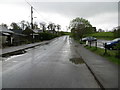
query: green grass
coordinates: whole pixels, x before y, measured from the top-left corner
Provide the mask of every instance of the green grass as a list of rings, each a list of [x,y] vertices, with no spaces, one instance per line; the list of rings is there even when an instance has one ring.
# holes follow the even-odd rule
[[[114,33],[112,32],[97,32],[99,33],[90,34],[86,36],[91,36],[95,37],[99,39],[103,39],[110,40],[114,39]]]
[[[100,48],[95,49],[97,48],[93,46],[92,45],[90,49],[90,46],[88,46],[84,47],[95,53],[106,58],[108,58],[106,59],[116,64],[119,64],[120,66],[120,59],[116,57],[116,55],[117,51],[113,50],[107,50],[107,54],[104,54],[105,50]]]

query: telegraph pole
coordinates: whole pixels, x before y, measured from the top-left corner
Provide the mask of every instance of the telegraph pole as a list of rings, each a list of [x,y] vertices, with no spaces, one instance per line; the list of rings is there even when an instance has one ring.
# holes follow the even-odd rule
[[[33,7],[31,5],[31,29],[33,29]]]
[[[34,27],[33,29],[33,7],[31,5],[31,29],[33,32]],[[34,43],[34,36],[32,31],[32,38],[33,38],[32,42]]]

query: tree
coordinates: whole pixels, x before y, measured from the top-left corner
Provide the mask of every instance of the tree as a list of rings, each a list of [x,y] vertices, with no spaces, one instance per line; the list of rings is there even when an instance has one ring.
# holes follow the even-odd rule
[[[81,18],[78,17],[74,19],[70,22],[70,26],[69,26],[71,30],[72,36],[76,39],[81,39],[84,35],[85,34],[87,33],[86,28],[93,28],[92,27],[92,26],[88,20]],[[89,30],[90,29],[88,29],[88,30]]]
[[[77,26],[82,25],[84,25],[84,27],[92,27],[92,26],[88,20],[81,18],[78,17],[74,19],[70,22],[70,27],[75,28],[77,28]],[[82,28],[82,27],[81,26],[81,28]]]
[[[54,26],[54,23],[49,23],[49,24],[47,28],[51,30],[53,30]]]
[[[27,26],[26,22],[27,21],[23,20],[19,23],[21,24],[21,27],[24,31]]]
[[[106,32],[104,30],[100,29],[98,29],[98,32]]]
[[[34,33],[33,30],[32,30],[28,27],[26,27],[26,28],[22,33],[29,36],[33,34]]]
[[[8,28],[7,24],[2,23],[1,26],[3,27]]]
[[[26,23],[26,27],[29,27],[29,29],[31,24],[27,21]]]
[[[58,23],[56,26],[58,31],[62,28],[61,27]]]
[[[33,25],[33,29],[38,29],[38,25],[36,21]]]
[[[46,24],[45,22],[41,22],[40,25],[42,28],[43,32],[45,32],[46,26],[45,28]]]
[[[18,24],[14,22],[12,22],[10,26],[13,28],[11,29],[21,29],[20,26],[16,25]]]
[[[117,27],[113,29],[115,30],[113,31],[115,39],[116,38],[120,38],[120,26]]]
[[[57,26],[54,24],[53,25],[53,31],[54,33]]]
[[[52,33],[55,33],[56,25],[53,23],[49,23],[48,27],[46,27],[54,32]]]

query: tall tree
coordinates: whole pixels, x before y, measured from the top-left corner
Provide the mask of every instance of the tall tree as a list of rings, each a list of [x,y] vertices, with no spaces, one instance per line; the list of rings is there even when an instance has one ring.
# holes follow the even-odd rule
[[[40,25],[42,28],[43,32],[45,32],[46,28],[46,23],[45,22],[41,22]]]
[[[38,29],[38,25],[36,21],[33,25],[33,27],[34,29]]]
[[[86,32],[85,29],[86,28],[90,27],[91,29],[92,26],[88,20],[81,18],[78,17],[74,19],[70,22],[70,26],[69,26],[71,29],[71,31],[75,39],[81,39]]]
[[[29,29],[31,24],[27,21],[26,23],[26,27],[29,27]]]
[[[26,22],[27,21],[23,20],[19,23],[21,24],[21,27],[24,31],[27,26]]]
[[[16,25],[18,24],[14,22],[12,22],[10,26],[13,28],[11,29],[21,29],[20,26]]]
[[[98,28],[98,32],[106,32],[100,28],[99,30]]]
[[[54,26],[54,23],[49,23],[49,24],[47,28],[51,30],[53,30]]]
[[[33,34],[34,33],[32,29],[29,28],[31,27],[26,27],[26,29],[21,33],[25,34],[29,36]]]
[[[56,26],[58,31],[62,28],[61,27],[58,23]]]
[[[53,25],[53,31],[55,32],[57,26],[54,24]]]
[[[54,35],[55,33],[56,25],[53,23],[49,23],[48,27],[47,28],[51,30],[53,33]]]
[[[115,39],[116,38],[120,38],[120,26],[117,27],[113,29],[115,30],[113,31]]]
[[[7,24],[2,23],[1,26],[6,27],[4,28],[8,28]]]

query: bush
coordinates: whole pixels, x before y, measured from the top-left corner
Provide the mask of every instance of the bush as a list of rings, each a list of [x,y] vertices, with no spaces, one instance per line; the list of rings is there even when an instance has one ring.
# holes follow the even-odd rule
[[[52,39],[56,37],[57,37],[59,36],[54,34],[48,33],[39,33],[39,36],[38,36],[41,41],[45,40],[49,40]]]
[[[120,43],[117,43],[117,44],[114,48],[117,50],[116,55],[117,58],[120,58]]]

